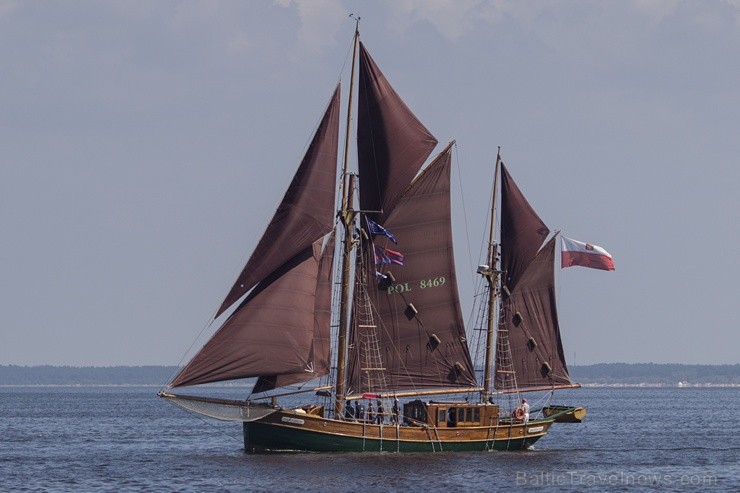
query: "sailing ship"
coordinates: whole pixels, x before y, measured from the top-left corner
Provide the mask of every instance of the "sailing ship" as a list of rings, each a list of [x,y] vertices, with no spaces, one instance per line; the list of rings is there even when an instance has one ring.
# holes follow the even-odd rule
[[[453,141],[422,169],[438,142],[396,93],[363,44],[355,28],[344,153],[339,160],[340,85],[336,87],[308,149],[271,222],[211,321],[219,329],[158,395],[183,408],[218,419],[242,422],[245,451],[473,451],[526,449],[547,434],[554,422],[580,422],[586,409],[570,406],[521,407],[523,392],[544,391],[549,399],[556,389],[580,387],[569,377],[558,325],[554,290],[555,236],[550,231],[522,194],[497,153],[486,262],[477,268],[486,293],[480,334],[483,350],[474,353],[463,320],[454,261],[451,218],[450,181]],[[257,379],[244,401],[176,393],[171,389],[248,378]],[[358,58],[357,173],[349,170],[349,148],[355,68]],[[281,402],[296,400],[302,392],[309,404],[282,406]],[[496,209],[500,200],[500,238],[494,234]],[[481,353],[483,371],[476,371],[473,355]]]

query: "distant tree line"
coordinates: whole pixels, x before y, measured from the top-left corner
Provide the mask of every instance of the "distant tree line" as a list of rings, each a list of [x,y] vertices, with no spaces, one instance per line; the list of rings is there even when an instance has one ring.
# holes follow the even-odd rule
[[[617,363],[604,363],[599,364],[576,366],[569,369],[573,380],[583,384],[637,384],[641,383],[654,384],[671,384],[675,385],[681,382],[692,384],[708,383],[713,384],[740,384],[740,364],[728,365],[698,365],[641,363],[637,364]]]
[[[713,384],[731,384],[740,385],[740,364],[728,365],[698,365],[645,363],[639,364],[608,363],[601,364],[574,366],[569,368],[573,380],[582,384],[656,384],[675,385],[679,382],[694,384],[706,383]],[[164,386],[178,369],[173,366],[121,366],[99,367],[49,366],[32,366],[0,365],[0,385],[143,385]]]
[[[0,365],[0,385],[159,385],[164,386],[170,379],[178,368],[173,366],[122,366],[100,367],[50,366],[20,366],[12,365],[4,366]]]

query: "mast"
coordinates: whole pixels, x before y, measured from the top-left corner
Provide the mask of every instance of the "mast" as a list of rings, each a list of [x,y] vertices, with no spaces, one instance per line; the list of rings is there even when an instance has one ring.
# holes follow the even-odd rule
[[[494,333],[496,288],[498,281],[499,272],[496,265],[498,250],[494,235],[495,221],[495,207],[497,195],[498,178],[500,165],[500,145],[497,151],[492,198],[489,234],[488,257],[487,256],[488,269],[480,274],[485,276],[488,283],[488,304],[485,359],[483,389],[481,392],[481,398],[483,402],[487,401],[490,395],[491,387],[491,379],[493,359],[493,347]]]
[[[359,40],[359,16],[356,20],[356,28],[353,41],[353,52],[347,113],[345,146],[343,164],[343,185],[341,217],[344,227],[344,236],[342,256],[342,270],[339,324],[337,354],[337,366],[334,413],[337,419],[343,415],[345,383],[346,355],[347,336],[349,319],[348,312],[351,266],[352,234],[353,230],[351,226],[354,221],[355,213],[353,208],[354,194],[354,175],[350,175],[348,169],[352,108],[357,49]]]

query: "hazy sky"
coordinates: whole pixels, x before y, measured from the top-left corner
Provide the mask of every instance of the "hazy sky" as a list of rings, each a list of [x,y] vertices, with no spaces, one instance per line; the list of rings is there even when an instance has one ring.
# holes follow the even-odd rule
[[[564,1],[393,0],[369,2],[342,0],[30,2],[0,1],[0,364],[177,364],[228,291],[278,204],[340,75],[348,87],[346,61],[354,28],[349,12],[361,15],[361,38],[398,92],[441,143],[457,139],[454,203],[461,296],[468,308],[488,201],[493,163],[498,144],[512,175],[547,224],[572,238],[599,244],[614,254],[616,272],[574,268],[558,271],[561,329],[569,362],[739,363],[740,192],[740,0]]]

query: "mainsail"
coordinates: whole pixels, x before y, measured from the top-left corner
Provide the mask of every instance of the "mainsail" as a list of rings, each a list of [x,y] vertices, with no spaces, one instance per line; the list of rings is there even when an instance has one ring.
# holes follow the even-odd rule
[[[374,327],[362,327],[363,321],[358,313],[363,303],[362,296],[357,296],[355,316],[356,333],[351,345],[354,354],[350,357],[349,387],[358,392],[385,390],[366,386],[374,379],[364,377],[362,366],[373,360],[364,354],[373,350],[369,331],[375,331],[380,355],[384,368],[385,384],[392,389],[408,389],[477,386],[469,353],[461,313],[455,271],[452,238],[450,192],[451,145],[447,147],[407,189],[382,225],[394,235],[404,256],[404,265],[376,265],[372,260],[372,247],[365,249],[371,258],[365,260],[364,278],[374,280],[367,293],[375,310],[372,314]],[[375,237],[375,244],[390,248],[388,237]]]
[[[280,379],[290,383],[309,380],[328,372],[328,348],[324,346],[328,340],[331,293],[330,269],[332,248],[322,249],[324,237],[333,227],[338,139],[339,105],[339,86],[335,92],[305,156],[272,220],[253,254],[219,310],[219,314],[251,289],[250,293],[213,336],[169,384],[174,387],[251,377],[264,377],[261,386],[266,387]]]

